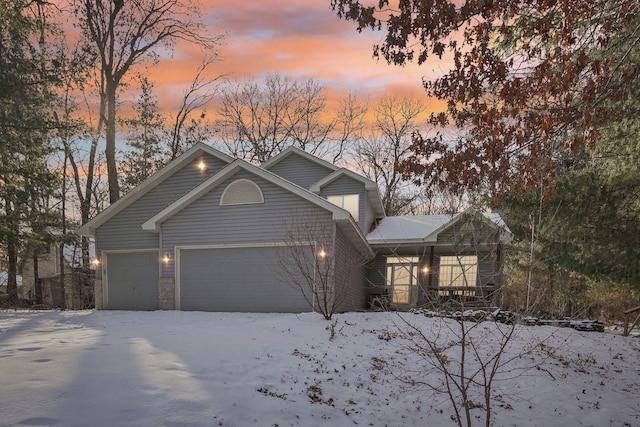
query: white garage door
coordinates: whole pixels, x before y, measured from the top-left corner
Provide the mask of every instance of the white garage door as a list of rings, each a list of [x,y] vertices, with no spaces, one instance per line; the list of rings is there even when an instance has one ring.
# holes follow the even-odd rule
[[[255,312],[309,312],[311,308],[300,291],[285,279],[278,265],[278,253],[282,256],[282,249],[271,246],[259,246],[261,247],[179,249],[179,290],[180,310]],[[311,247],[301,247],[300,250],[312,250]]]
[[[106,253],[106,272],[107,276],[106,289],[107,309],[114,310],[158,310],[158,304],[159,252],[155,249],[154,251]]]

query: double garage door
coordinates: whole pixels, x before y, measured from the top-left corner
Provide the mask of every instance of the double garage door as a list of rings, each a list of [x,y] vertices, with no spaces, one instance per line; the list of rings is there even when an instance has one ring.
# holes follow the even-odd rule
[[[311,308],[301,291],[292,284],[290,278],[284,275],[278,263],[278,257],[287,256],[278,246],[258,246],[254,247],[186,248],[179,249],[176,254],[176,287],[178,308],[182,310],[256,312],[309,312]],[[159,251],[140,251],[142,252],[109,253],[107,257],[107,308],[113,310],[158,310]],[[312,252],[311,246],[301,246],[299,250]],[[311,298],[308,288],[306,295]]]
[[[276,246],[257,246],[253,247],[187,248],[180,249],[177,258],[179,267],[177,272],[179,299],[179,309],[184,310],[258,312],[306,312],[312,309],[300,290],[293,285],[288,277],[283,274],[278,262],[278,257],[286,256],[286,250]],[[312,252],[311,246],[301,246],[299,250]]]

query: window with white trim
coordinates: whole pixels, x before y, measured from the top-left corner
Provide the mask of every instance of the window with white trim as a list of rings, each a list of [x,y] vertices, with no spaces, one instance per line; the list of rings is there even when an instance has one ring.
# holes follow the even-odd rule
[[[441,256],[439,268],[439,287],[465,287],[476,286],[478,267],[478,261],[477,256]]]
[[[351,214],[355,221],[359,221],[359,197],[358,193],[353,195],[348,195],[328,196],[327,199],[329,202],[346,210]]]
[[[220,206],[251,204],[264,203],[264,199],[263,194],[259,186],[253,181],[246,179],[238,179],[229,184],[225,189],[221,197]]]
[[[386,286],[390,289],[391,297],[391,302],[397,304],[414,304],[417,297],[419,257],[387,257],[386,262]]]

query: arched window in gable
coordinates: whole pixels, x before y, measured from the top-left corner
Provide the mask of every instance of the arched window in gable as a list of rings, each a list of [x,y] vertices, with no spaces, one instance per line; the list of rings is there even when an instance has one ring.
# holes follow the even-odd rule
[[[259,186],[253,181],[246,179],[238,179],[228,185],[223,192],[220,203],[221,206],[251,204],[264,203],[264,199],[263,194]]]

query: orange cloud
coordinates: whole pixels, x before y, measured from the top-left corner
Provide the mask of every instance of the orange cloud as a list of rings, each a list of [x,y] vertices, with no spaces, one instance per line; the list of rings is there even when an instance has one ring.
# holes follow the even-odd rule
[[[260,0],[202,0],[200,16],[212,34],[225,33],[224,44],[219,48],[220,61],[212,67],[211,76],[228,74],[230,79],[241,81],[276,73],[293,78],[316,78],[336,95],[351,93],[363,97],[374,98],[389,93],[418,97],[426,96],[422,83],[423,78],[434,78],[449,68],[446,64],[435,62],[421,65],[412,64],[402,67],[389,65],[383,60],[377,60],[372,57],[373,45],[383,39],[383,32],[364,31],[358,34],[355,22],[340,20],[330,8],[330,0],[280,0],[276,2]],[[180,103],[184,91],[190,84],[203,54],[197,46],[179,42],[173,52],[164,52],[159,63],[147,71],[155,85],[162,111],[175,110]]]
[[[202,3],[202,15],[211,33],[226,33],[225,43],[220,50],[221,61],[215,68],[221,73],[231,73],[233,79],[256,78],[275,73],[302,78],[314,77],[329,86],[365,95],[385,92],[389,88],[414,86],[417,93],[423,91],[421,84],[423,78],[433,74],[433,70],[428,67],[411,64],[404,67],[391,66],[372,58],[372,45],[382,39],[383,34],[370,31],[357,33],[355,23],[341,20],[330,9],[328,0],[295,0],[272,2],[253,0],[234,1],[226,0],[217,1],[209,0]],[[185,46],[179,46],[180,51],[176,52],[173,59],[161,62],[154,76],[159,76],[158,84],[188,84],[198,61],[198,52]]]

